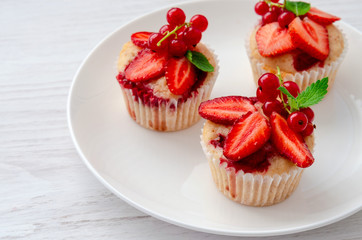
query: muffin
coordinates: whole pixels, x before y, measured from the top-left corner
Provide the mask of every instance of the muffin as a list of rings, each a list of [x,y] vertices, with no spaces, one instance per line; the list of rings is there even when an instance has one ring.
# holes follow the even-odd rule
[[[269,206],[281,202],[290,196],[297,187],[303,172],[303,168],[298,167],[286,158],[278,154],[269,141],[262,150],[256,154],[265,155],[260,162],[253,160],[243,162],[239,161],[235,162],[223,157],[224,140],[229,132],[231,127],[207,121],[204,126],[201,138],[201,144],[204,152],[207,158],[214,182],[219,190],[226,196],[232,200],[245,205],[254,206]],[[312,150],[314,145],[314,137],[309,135],[306,139],[307,147]]]
[[[117,78],[120,85],[129,114],[138,124],[146,128],[159,131],[175,131],[187,128],[199,121],[198,108],[199,104],[209,98],[218,73],[217,59],[213,51],[201,42],[202,32],[206,30],[208,22],[204,15],[194,15],[189,22],[185,22],[185,13],[179,8],[171,8],[167,14],[168,24],[162,26],[159,32],[137,32],[131,35],[131,40],[124,44],[119,56],[117,66],[118,73]]]
[[[344,35],[338,27],[333,24],[336,21],[340,20],[340,18],[324,12],[305,3],[305,9],[298,9],[299,14],[295,14],[297,11],[287,4],[269,2],[270,6],[264,1],[259,1],[255,6],[255,10],[257,14],[262,15],[262,19],[253,30],[246,41],[246,47],[252,69],[255,83],[261,75],[267,72],[275,72],[277,65],[280,69],[283,80],[296,82],[302,91],[312,83],[325,77],[329,77],[329,87],[333,85],[338,69],[345,55],[347,48],[347,43]]]
[[[302,108],[295,108],[283,100],[283,96],[281,92],[273,101],[281,104],[267,105],[272,101],[265,101],[265,98],[254,97],[250,98],[241,96],[229,96],[217,98],[203,102],[199,108],[200,115],[207,120],[203,127],[201,137],[201,144],[208,161],[213,179],[217,187],[225,196],[234,201],[246,205],[259,207],[273,205],[285,200],[296,190],[304,169],[313,165],[314,159],[312,154],[314,147],[314,112],[307,104]],[[319,94],[321,100],[326,93],[328,79],[327,78],[312,84],[313,86],[300,93],[302,95],[306,94],[315,97]],[[313,92],[313,88],[323,89],[323,94]],[[303,105],[305,100],[300,100],[299,104]],[[288,95],[288,100],[292,99]],[[273,74],[268,73],[271,77]]]

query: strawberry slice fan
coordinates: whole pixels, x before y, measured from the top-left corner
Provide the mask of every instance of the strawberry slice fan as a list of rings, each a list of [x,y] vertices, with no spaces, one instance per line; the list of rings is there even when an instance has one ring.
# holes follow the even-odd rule
[[[262,107],[260,102],[253,103],[250,98],[239,96],[229,96],[214,99],[201,103],[199,108],[199,112],[202,117],[215,123],[232,127],[227,135],[223,149],[223,155],[231,161],[239,161],[256,152],[270,140],[278,151],[299,167],[305,168],[310,166],[315,161],[305,142],[301,134],[307,127],[308,123],[312,124],[314,117],[314,113],[309,107],[290,113],[287,121],[281,114],[284,110],[280,112],[272,111],[268,121],[264,114],[260,113],[255,106],[256,104],[260,110],[269,101],[266,101]],[[304,116],[305,120],[302,127],[295,131],[294,123],[295,121],[298,127],[302,124],[300,119],[294,120],[289,120],[296,114]],[[324,86],[320,93],[312,93],[308,91],[302,93],[301,96],[311,94],[311,96],[320,94],[320,98],[324,97],[326,86],[324,83]],[[317,85],[316,88],[321,88]]]
[[[276,67],[279,66],[282,75],[286,81],[292,81],[298,84],[300,89],[304,90],[313,83],[325,77],[329,77],[329,86],[333,86],[338,69],[346,54],[347,48],[347,43],[343,33],[334,23],[340,19],[340,18],[320,10],[308,3],[300,1],[290,1],[286,0],[281,3],[278,1],[258,1],[255,5],[255,13],[261,17],[258,23],[251,33],[246,45],[248,56],[250,61],[255,83],[260,76],[266,72],[271,72],[276,74]]]
[[[279,23],[275,22],[265,25],[258,30],[256,34],[256,40],[260,54],[265,57],[271,57],[290,52],[298,48],[316,59],[323,61],[328,57],[329,51],[328,31],[325,27],[307,18],[302,20],[299,18],[295,18],[289,25],[288,29],[280,27]]]

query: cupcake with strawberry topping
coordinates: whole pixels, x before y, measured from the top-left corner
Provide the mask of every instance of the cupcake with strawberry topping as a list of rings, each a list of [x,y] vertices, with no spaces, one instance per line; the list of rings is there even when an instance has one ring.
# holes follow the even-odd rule
[[[146,128],[161,131],[175,131],[187,128],[196,123],[200,119],[198,108],[201,102],[209,99],[218,71],[217,60],[212,50],[200,42],[203,32],[208,28],[208,21],[206,17],[199,14],[192,17],[189,22],[185,22],[186,16],[183,10],[179,8],[173,8],[168,11],[166,16],[168,24],[162,26],[158,32],[136,32],[131,35],[131,40],[124,44],[119,56],[117,67],[119,72],[117,79],[121,87],[129,114],[137,123]]]
[[[297,83],[302,91],[312,83],[325,77],[329,77],[329,87],[333,85],[338,69],[345,55],[347,48],[347,43],[343,33],[333,23],[341,19],[340,18],[313,7],[308,3],[303,2],[285,1],[281,3],[277,0],[262,0],[255,3],[255,12],[262,17],[259,22],[250,35],[246,43],[246,47],[252,68],[254,79],[256,83],[260,76],[267,72],[275,72],[276,67],[279,65],[283,79]]]
[[[268,206],[284,201],[294,192],[298,185],[304,169],[311,166],[315,160],[312,154],[314,146],[314,113],[310,106],[320,102],[327,92],[328,84],[328,77],[313,83],[302,92],[294,82],[290,85],[288,81],[284,81],[272,73],[265,73],[258,83],[269,88],[260,88],[262,92],[257,97],[229,96],[217,98],[203,102],[199,108],[199,113],[206,121],[202,130],[201,144],[209,163],[213,179],[217,187],[225,196],[241,204],[252,206]],[[298,94],[293,96],[295,90]]]

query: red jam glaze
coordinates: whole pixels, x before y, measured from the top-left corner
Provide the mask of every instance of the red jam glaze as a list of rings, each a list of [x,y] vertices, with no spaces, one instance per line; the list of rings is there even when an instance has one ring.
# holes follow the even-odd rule
[[[254,153],[238,161],[231,161],[223,157],[220,160],[220,164],[226,163],[227,164],[226,168],[234,168],[236,173],[237,172],[241,170],[245,173],[266,172],[268,169],[270,165],[269,159],[277,154],[277,152],[270,142],[267,142],[261,149]]]
[[[304,52],[300,51],[299,51],[294,54],[293,55],[293,64],[294,68],[298,71],[302,71],[307,70],[313,66],[318,63],[320,67],[323,67],[324,63],[324,61],[321,61],[315,58]]]
[[[223,148],[224,146],[225,141],[226,137],[224,135],[220,134],[219,135],[217,139],[215,139],[211,140],[210,143],[211,144],[216,148],[218,147]]]
[[[256,105],[254,104],[258,102],[258,98],[256,97],[249,97],[250,101],[251,99],[252,104]]]
[[[136,102],[137,101],[141,101],[145,105],[153,107],[157,107],[161,104],[168,103],[170,99],[158,97],[154,95],[153,90],[145,85],[148,81],[144,82],[133,82],[126,79],[123,72],[120,72],[116,77],[116,78],[121,86],[126,89],[131,89]],[[178,104],[185,102],[192,94],[192,93],[197,94],[199,89],[202,85],[207,76],[207,72],[198,71],[197,76],[197,80],[191,88],[178,98]],[[176,108],[172,103],[171,108]]]

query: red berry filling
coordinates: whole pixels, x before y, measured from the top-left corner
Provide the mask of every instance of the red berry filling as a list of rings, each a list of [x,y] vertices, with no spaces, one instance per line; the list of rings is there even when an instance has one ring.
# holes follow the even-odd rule
[[[153,93],[153,89],[147,87],[144,82],[133,82],[126,79],[123,73],[120,73],[116,76],[119,83],[123,88],[132,90],[132,94],[137,102],[140,101],[144,104],[151,107],[157,107],[162,104],[168,103],[171,100],[167,98],[158,97]],[[197,75],[195,84],[189,89],[181,95],[179,96],[178,100],[178,104],[185,102],[189,98],[194,95],[198,94],[198,90],[203,84],[206,77],[206,73],[201,71],[197,71]]]
[[[294,68],[298,71],[302,71],[307,70],[315,65],[315,64],[320,63],[321,63],[321,61],[315,58],[304,52],[301,51],[293,55],[293,64]]]
[[[214,139],[210,141],[210,144],[214,146],[216,148],[218,147],[223,148],[225,143],[225,138],[227,137],[223,136],[225,135],[219,134],[217,139]]]
[[[231,161],[226,158],[221,158],[220,161],[220,165],[226,163],[226,168],[234,168],[236,173],[237,172],[241,170],[245,173],[263,172],[267,171],[270,165],[270,158],[278,154],[277,152],[270,142],[267,142],[263,147],[256,152],[244,158],[239,161]]]

